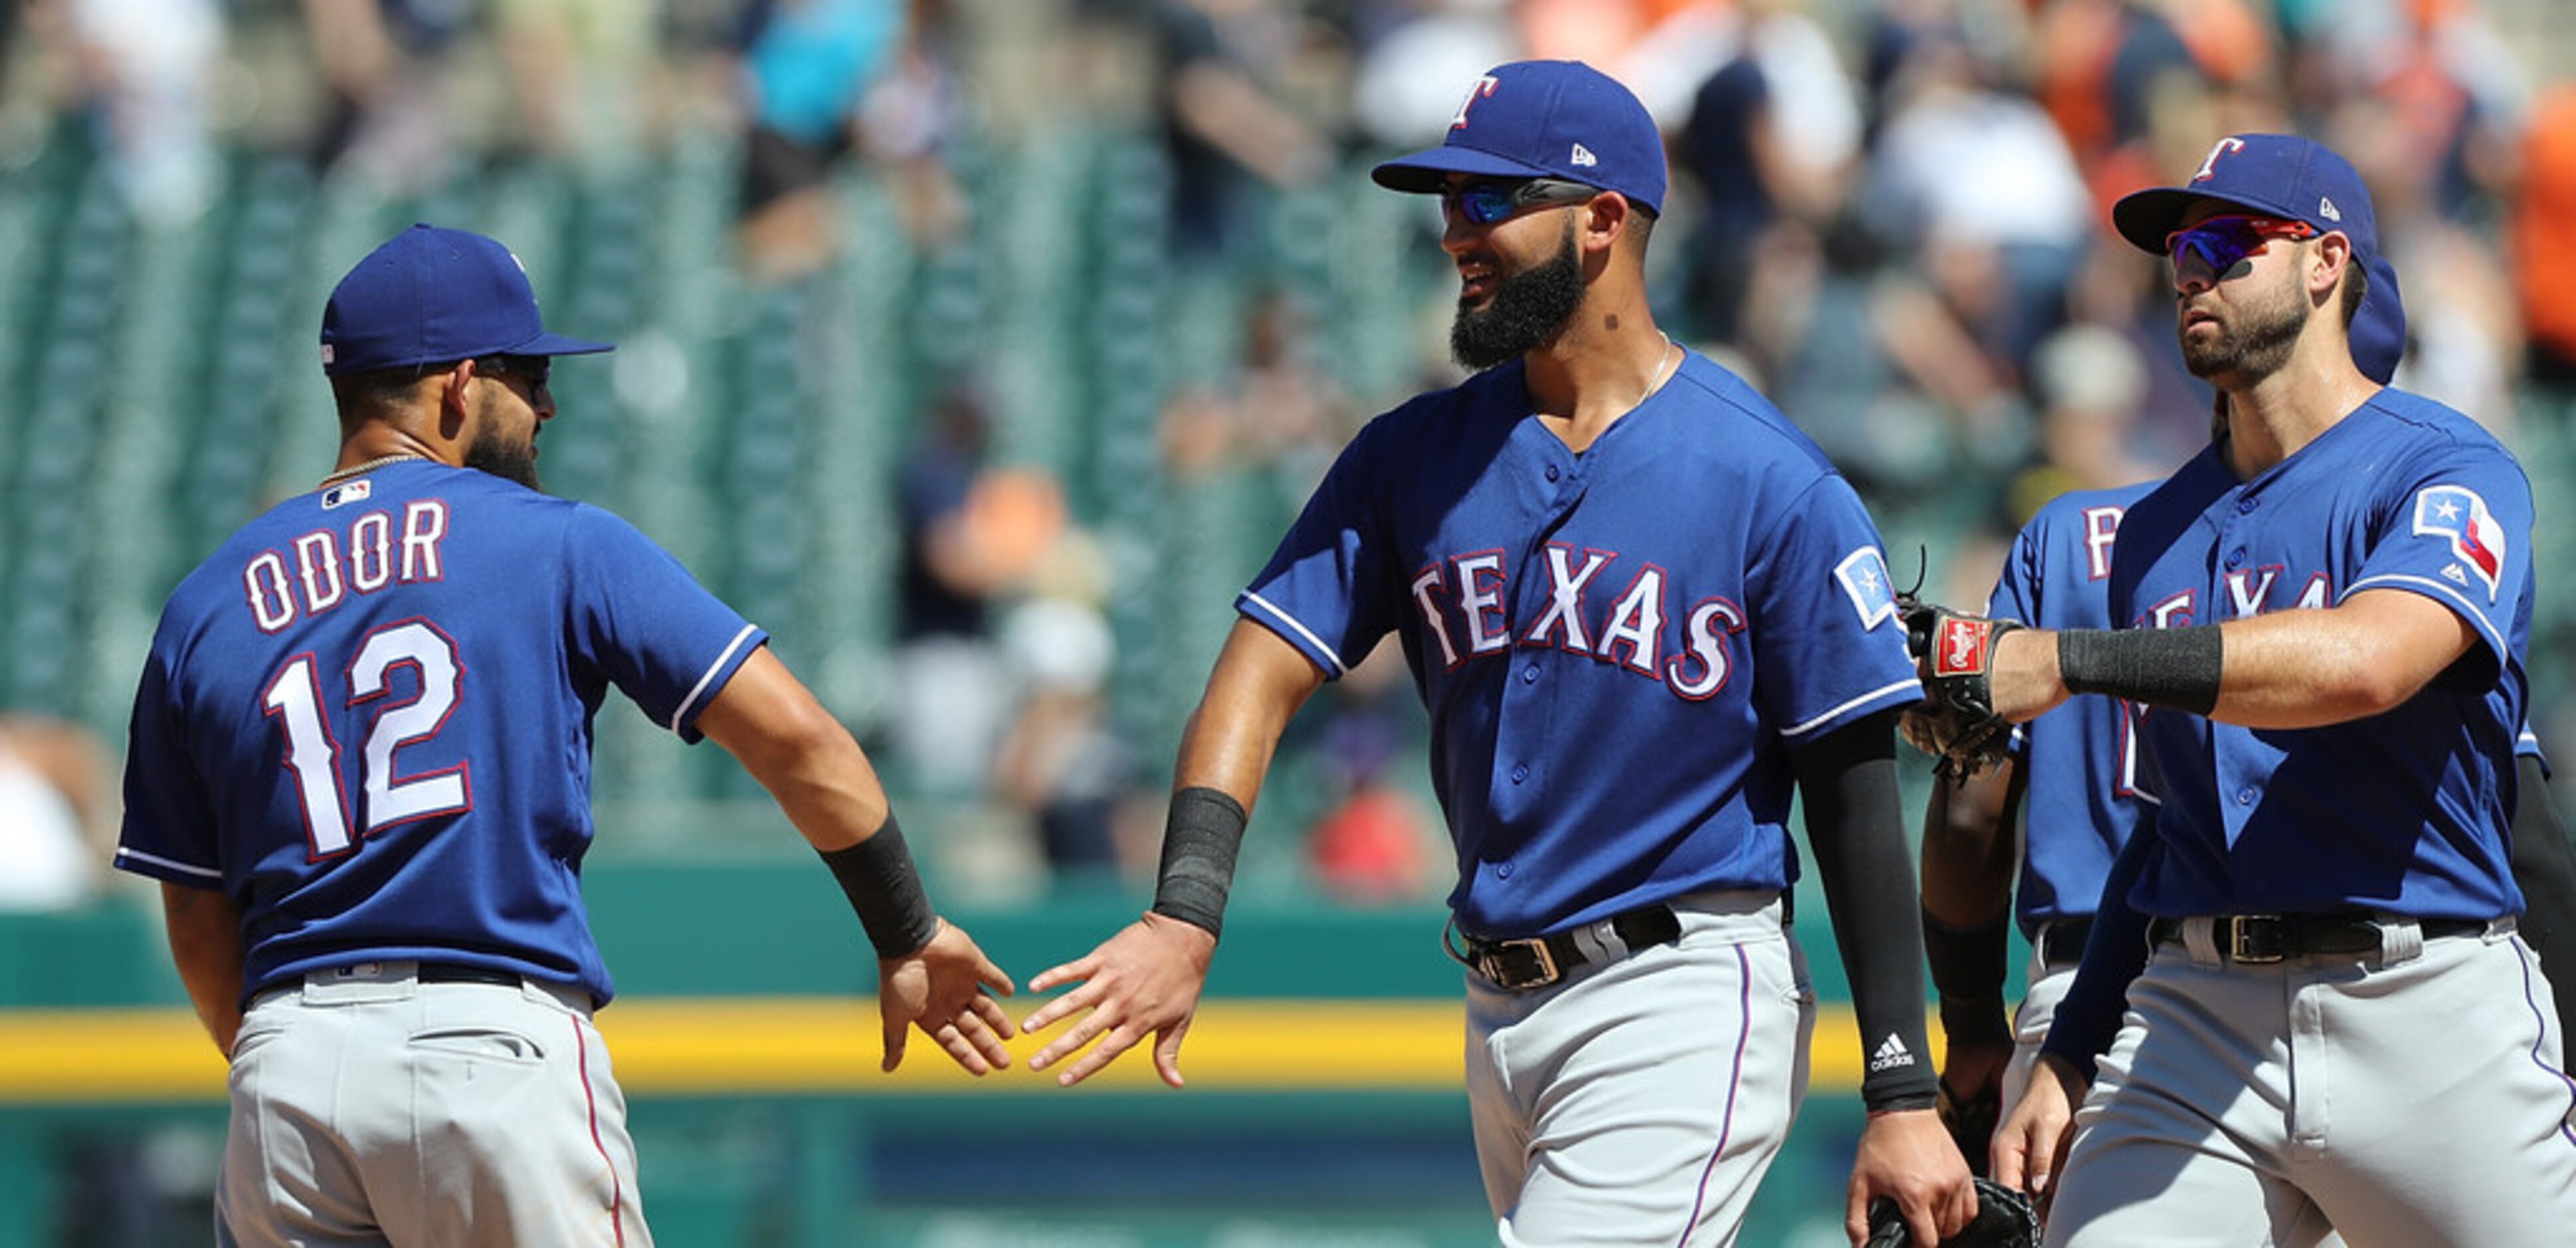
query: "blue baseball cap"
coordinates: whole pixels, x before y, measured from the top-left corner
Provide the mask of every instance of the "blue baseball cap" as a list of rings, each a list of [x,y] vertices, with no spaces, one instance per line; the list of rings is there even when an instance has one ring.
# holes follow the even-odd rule
[[[2160,256],[2165,253],[2165,240],[2195,200],[2214,199],[2272,217],[2305,222],[2322,232],[2342,231],[2365,260],[2379,255],[2372,202],[2361,176],[2344,157],[2307,139],[2293,135],[2250,133],[2220,139],[2191,179],[2183,185],[2140,190],[2118,200],[2111,215],[2120,234],[2137,247]]]
[[[480,234],[417,224],[375,249],[341,279],[326,305],[319,341],[324,371],[330,377],[497,355],[553,356],[611,351],[614,346],[547,333],[541,322],[537,301],[523,266],[503,244]]]
[[[1460,106],[1442,145],[1374,166],[1371,176],[1379,185],[1405,193],[1437,193],[1448,174],[1512,178],[1553,177],[1615,192],[1658,215],[1669,183],[1662,136],[1649,112],[1627,87],[1579,61],[1523,61],[1499,65],[1483,76]]]
[[[2406,347],[2407,328],[2397,274],[2384,258],[2374,256],[2368,261],[2366,294],[2347,330],[2350,353],[2358,370],[2382,386],[2390,383]]]

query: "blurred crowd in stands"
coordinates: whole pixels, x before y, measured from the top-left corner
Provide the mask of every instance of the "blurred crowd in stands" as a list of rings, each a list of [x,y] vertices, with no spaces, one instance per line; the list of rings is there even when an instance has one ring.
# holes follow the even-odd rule
[[[1151,134],[1166,171],[1165,263],[1226,276],[1287,197],[1370,194],[1355,173],[1378,155],[1436,140],[1469,84],[1489,65],[1526,56],[1582,58],[1624,79],[1665,125],[1676,184],[1652,267],[1663,323],[1747,374],[1824,445],[1880,516],[1901,574],[1923,541],[1939,595],[1982,603],[2007,536],[2047,496],[2166,474],[2206,441],[2210,392],[2180,368],[2163,267],[2109,238],[2106,205],[2126,190],[2187,175],[2220,134],[2298,130],[2346,152],[2369,178],[2410,317],[2411,348],[2398,380],[2496,427],[2526,459],[2541,498],[2542,601],[2533,644],[2536,722],[2555,753],[2576,757],[2576,620],[2564,516],[2576,449],[2576,24],[2559,0],[726,0],[24,0],[0,16],[0,159],[71,132],[113,159],[141,229],[181,226],[222,195],[228,151],[296,151],[322,176],[372,184],[396,198],[465,165],[546,162],[601,172],[650,161],[675,132],[714,127],[736,136],[735,264],[752,283],[794,283],[830,269],[849,243],[848,169],[876,173],[885,220],[926,250],[961,239],[976,207],[954,163],[964,134],[994,146],[1037,141],[1075,111]],[[1048,473],[990,455],[991,362],[970,359],[920,404],[901,468],[892,692],[872,738],[917,791],[998,811],[1057,875],[1132,879],[1149,868],[1172,741],[1121,732],[1107,709],[1121,641],[1110,621],[1122,559]],[[1341,311],[1251,276],[1227,355],[1176,371],[1152,451],[1171,490],[1211,481],[1242,492],[1273,536],[1358,423],[1420,385],[1455,376],[1432,332],[1404,385],[1358,393],[1314,329]],[[1302,872],[1333,894],[1364,902],[1436,896],[1450,873],[1407,743],[1422,727],[1400,663],[1384,651],[1305,714]],[[1431,267],[1434,218],[1394,237],[1334,231],[1330,214],[1297,245],[1383,252],[1389,269],[1435,275],[1406,296],[1438,323],[1455,292]]]

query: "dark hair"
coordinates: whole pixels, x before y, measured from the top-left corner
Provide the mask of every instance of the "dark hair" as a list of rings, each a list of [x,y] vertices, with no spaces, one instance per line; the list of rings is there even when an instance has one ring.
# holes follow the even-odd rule
[[[346,430],[367,419],[391,414],[409,405],[419,384],[426,378],[453,370],[458,360],[443,363],[403,366],[333,377],[330,381],[341,425]]]
[[[1633,238],[1633,245],[1641,256],[1650,242],[1658,216],[1653,210],[1638,202],[1630,200],[1631,211],[1626,232]]]
[[[2367,267],[2361,252],[2354,250],[2339,290],[2343,326],[2349,331],[2367,294],[2369,282]]]

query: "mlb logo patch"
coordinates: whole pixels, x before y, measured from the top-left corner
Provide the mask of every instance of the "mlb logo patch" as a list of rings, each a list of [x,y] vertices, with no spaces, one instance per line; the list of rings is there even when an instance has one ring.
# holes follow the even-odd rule
[[[1932,677],[1973,676],[1987,671],[1994,622],[1985,619],[1951,618],[1944,620],[1935,638],[1930,657]]]
[[[371,497],[371,481],[363,478],[331,487],[322,494],[321,505],[323,510],[331,510],[350,504],[364,501]]]
[[[2485,584],[2491,603],[2497,598],[2507,554],[2507,538],[2502,524],[2496,520],[2480,495],[2464,486],[2438,485],[2423,489],[2417,496],[2413,525],[2414,534],[2446,538],[2459,567]]]

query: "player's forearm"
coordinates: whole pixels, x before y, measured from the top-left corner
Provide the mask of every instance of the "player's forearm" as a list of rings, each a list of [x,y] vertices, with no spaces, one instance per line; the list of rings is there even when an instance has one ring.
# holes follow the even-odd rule
[[[2469,626],[2448,610],[2418,595],[2395,590],[2364,594],[2332,610],[2279,612],[2221,624],[2226,660],[2214,720],[2256,728],[2307,728],[2346,722],[2387,712],[2417,695],[2477,641]]]
[[[1225,792],[1248,810],[1253,807],[1281,736],[1293,715],[1322,683],[1322,676],[1300,652],[1265,627],[1239,618],[1229,635],[1200,702],[1189,717],[1176,760],[1175,788],[1207,787]]]
[[[725,749],[770,794],[793,825],[818,851],[830,852],[856,845],[884,823],[890,810],[884,789],[867,757],[849,733],[765,647],[749,657],[697,718],[697,728]]]
[[[1862,1094],[1872,1110],[1930,1109],[1936,1093],[1923,1011],[1923,948],[1912,902],[1915,886],[1898,811],[1892,712],[1845,728],[1792,753],[1809,836],[1850,986],[1864,1050],[1870,1057]]]
[[[1936,780],[1926,807],[1922,835],[1921,877],[1923,909],[1940,922],[1964,928],[1995,920],[2010,908],[2016,842],[2011,830],[2018,768],[2008,759],[1995,767],[1955,782]]]
[[[239,930],[240,912],[223,893],[164,882],[161,886],[166,934],[176,968],[196,1012],[219,1050],[229,1058],[242,1021],[240,1001],[244,978],[244,952]]]
[[[1211,675],[1207,692],[1185,728],[1161,851],[1153,913],[1187,923],[1215,936],[1219,933],[1242,838],[1268,766],[1288,720],[1322,680],[1302,654],[1260,625],[1238,621]]]
[[[1998,713],[2022,721],[2077,693],[2100,693],[2152,706],[2177,709],[2244,727],[2298,729],[2342,723],[2386,712],[2414,697],[2479,642],[2468,624],[2435,601],[2406,591],[2367,591],[2332,609],[2284,611],[2211,625],[2156,629],[2025,631],[1998,639],[1993,692]]]

